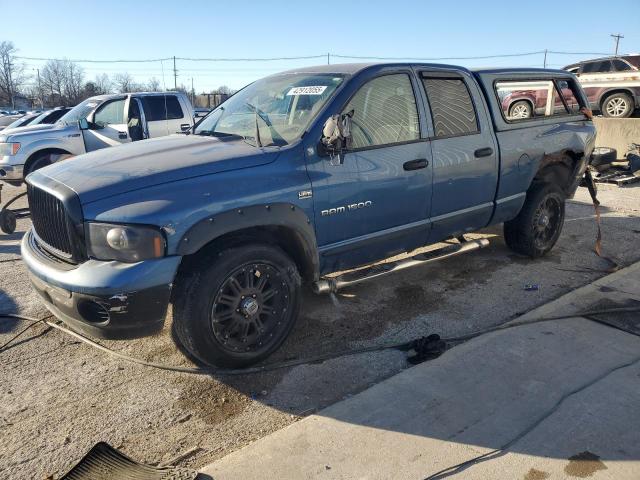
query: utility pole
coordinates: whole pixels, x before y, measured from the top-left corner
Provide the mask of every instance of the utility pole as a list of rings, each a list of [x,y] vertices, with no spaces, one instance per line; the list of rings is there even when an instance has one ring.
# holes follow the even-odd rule
[[[193,106],[195,103],[195,94],[194,85],[193,76],[191,79],[192,87],[191,91],[192,93],[192,97],[191,102]]]
[[[41,83],[39,69],[35,69],[37,70],[38,90],[38,95],[42,109],[44,108],[43,101],[41,86]]]
[[[611,34],[610,36],[614,38],[616,43],[615,46],[615,54],[617,57],[618,53],[619,42],[621,38],[624,38],[624,36],[620,34]]]
[[[327,53],[327,63],[329,66],[330,62],[330,53]]]
[[[177,90],[177,75],[176,62],[176,58],[177,57],[173,56],[173,62],[174,80],[174,89]]]
[[[15,103],[13,86],[13,82],[11,70],[12,65],[11,64],[11,60],[9,56],[7,55],[6,61],[5,63],[5,67],[7,71],[8,83],[8,87],[10,98],[11,104],[11,108],[15,110]],[[4,58],[3,61],[4,63]]]
[[[547,64],[547,55],[548,51],[546,48],[544,52],[544,57],[543,68],[546,68]]]

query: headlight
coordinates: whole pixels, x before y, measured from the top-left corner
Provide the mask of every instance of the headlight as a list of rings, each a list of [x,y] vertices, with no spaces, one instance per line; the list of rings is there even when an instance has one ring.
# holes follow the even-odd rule
[[[0,143],[0,156],[9,156],[16,155],[20,148],[20,143],[14,143]]]
[[[114,260],[129,263],[134,263],[140,261],[165,256],[165,239],[161,230],[155,227],[145,226],[122,225],[88,222],[86,224],[88,256],[101,260]]]

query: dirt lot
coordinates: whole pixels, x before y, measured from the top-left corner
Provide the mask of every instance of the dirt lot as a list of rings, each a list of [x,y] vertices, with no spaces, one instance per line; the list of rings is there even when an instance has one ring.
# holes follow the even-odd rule
[[[200,449],[179,464],[196,468],[319,409],[408,367],[404,352],[388,351],[352,356],[267,374],[229,378],[187,375],[156,370],[116,360],[57,331],[38,327],[0,355],[2,374],[0,381],[0,478],[39,478],[63,473],[96,442],[104,439],[140,461],[151,463],[167,461],[195,447]],[[515,255],[504,246],[500,228],[490,228],[478,234],[491,240],[490,248],[374,281],[343,291],[335,305],[329,298],[306,294],[302,314],[291,338],[272,360],[307,357],[346,348],[413,338],[435,332],[445,336],[461,334],[507,321],[517,315],[604,275],[607,264],[592,253],[595,231],[592,206],[585,189],[581,189],[567,207],[567,222],[558,245],[549,256],[535,262]],[[624,188],[601,186],[605,252],[624,265],[640,260],[640,186]],[[9,236],[0,234],[0,310],[40,317],[48,315],[29,286],[25,269],[19,259],[19,241],[29,222],[20,220],[18,232]],[[116,350],[150,360],[183,365],[190,364],[173,344],[168,327],[160,334],[147,339],[105,343]],[[0,345],[22,328],[25,323],[0,319]],[[3,193],[5,201],[19,191],[7,186]],[[539,290],[526,291],[526,284],[539,284]]]

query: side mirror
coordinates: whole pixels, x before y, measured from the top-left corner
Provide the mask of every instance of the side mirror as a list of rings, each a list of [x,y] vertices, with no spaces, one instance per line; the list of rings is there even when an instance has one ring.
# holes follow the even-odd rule
[[[88,120],[85,118],[80,118],[78,121],[78,125],[80,130],[86,130],[90,129]]]
[[[352,139],[352,119],[354,112],[353,110],[344,114],[335,114],[328,118],[324,124],[321,144],[330,157],[333,164],[336,155],[339,160],[339,164],[342,164],[344,159],[344,152],[351,147]]]

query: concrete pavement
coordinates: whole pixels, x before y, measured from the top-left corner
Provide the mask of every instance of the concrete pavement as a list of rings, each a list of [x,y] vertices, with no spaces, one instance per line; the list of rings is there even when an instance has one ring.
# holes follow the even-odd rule
[[[640,337],[584,318],[571,318],[551,322],[537,323],[486,334],[450,350],[437,359],[408,369],[350,398],[272,434],[207,466],[201,471],[217,480],[270,478],[287,479],[421,479],[484,454],[492,454],[481,461],[433,478],[489,478],[537,480],[559,478],[640,479]],[[581,311],[597,306],[624,306],[640,304],[640,262],[529,312],[525,319]],[[599,319],[632,330],[637,329],[639,313],[624,317],[600,314]]]

